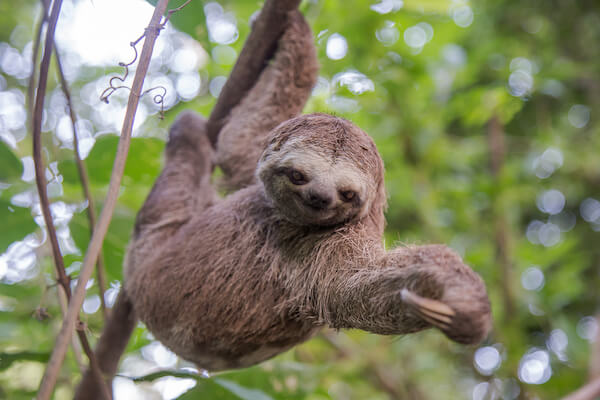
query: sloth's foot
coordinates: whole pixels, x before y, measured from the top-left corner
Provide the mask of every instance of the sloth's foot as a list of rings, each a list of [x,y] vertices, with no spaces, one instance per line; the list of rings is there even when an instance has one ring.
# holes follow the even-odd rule
[[[215,157],[214,150],[207,135],[206,126],[206,120],[201,116],[191,111],[184,111],[179,115],[170,128],[168,142],[166,148],[167,159],[177,159],[178,164],[185,163],[189,163],[199,170],[195,174],[200,177],[205,175],[208,176],[212,173]]]
[[[487,335],[491,328],[491,315],[488,301],[474,298],[469,301],[454,302],[450,301],[451,306],[447,304],[449,299],[442,301],[423,297],[407,289],[401,290],[401,299],[415,315],[432,326],[441,330],[446,336],[455,341],[464,344],[475,344],[481,342]]]
[[[180,113],[170,128],[167,149],[178,148],[185,148],[198,151],[203,155],[207,156],[212,154],[213,150],[206,132],[206,120],[200,115],[191,111],[185,111]]]

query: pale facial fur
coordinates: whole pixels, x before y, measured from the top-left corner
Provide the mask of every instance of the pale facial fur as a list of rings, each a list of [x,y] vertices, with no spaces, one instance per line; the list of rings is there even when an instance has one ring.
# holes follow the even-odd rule
[[[315,149],[303,145],[301,139],[292,139],[285,143],[275,156],[271,148],[266,150],[257,169],[257,174],[277,210],[291,223],[302,225],[330,226],[348,222],[356,218],[364,217],[369,209],[375,182],[351,162],[345,158],[332,159],[324,156]],[[302,174],[302,182],[294,182],[294,173]]]

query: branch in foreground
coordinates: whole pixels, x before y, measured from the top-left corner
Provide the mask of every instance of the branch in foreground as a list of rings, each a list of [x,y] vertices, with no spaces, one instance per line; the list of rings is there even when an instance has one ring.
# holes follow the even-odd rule
[[[590,382],[576,391],[565,397],[561,400],[594,400],[600,397],[600,377]]]
[[[56,232],[54,227],[51,213],[49,207],[49,201],[46,189],[47,184],[45,176],[45,167],[43,163],[41,152],[41,128],[43,107],[47,83],[47,79],[50,59],[52,50],[52,45],[48,46],[46,44],[40,68],[40,76],[33,114],[33,154],[37,187],[41,205],[42,212],[48,232],[53,254],[58,277],[58,281],[65,289],[68,297],[70,294],[69,285],[70,281],[65,272],[64,263],[61,255]],[[50,20],[46,40],[53,40],[53,32],[57,21]],[[52,10],[54,16],[55,10],[60,8],[61,0],[58,0]],[[55,15],[58,16],[58,10]]]
[[[55,56],[60,84],[66,100],[73,131],[73,143],[75,160],[82,187],[84,197],[88,203],[87,213],[90,231],[90,237],[93,233],[93,230],[96,223],[96,214],[94,201],[89,186],[89,180],[87,170],[79,152],[79,144],[76,125],[76,118],[67,81],[65,77],[58,49],[55,43]],[[104,318],[106,321],[107,315],[107,310],[104,297],[106,289],[106,281],[104,264],[101,252],[98,257],[96,268],[100,298]]]
[[[77,340],[74,336],[71,341],[71,345],[74,357],[78,367],[81,373],[85,372],[86,366],[83,361],[81,350],[82,348],[79,342],[77,344]],[[65,292],[59,284],[57,288],[58,299],[62,318],[65,315],[68,307],[68,300]]]
[[[52,217],[50,212],[46,186],[45,175],[38,172],[45,170],[41,154],[34,155],[34,164],[36,167],[36,182],[40,196],[40,207],[43,212],[44,218],[51,240],[53,253],[55,260],[59,260],[59,264],[54,263],[59,278],[64,272],[64,266],[62,256],[59,249],[55,244],[57,243],[56,234]],[[49,0],[41,0],[42,16],[36,31],[36,35],[34,39],[34,48],[32,54],[33,69],[29,81],[27,96],[27,105],[28,115],[32,116],[34,113],[34,92],[37,61],[39,54],[41,39],[41,34],[44,26],[49,20],[48,14],[49,4]],[[87,354],[94,375],[97,380],[101,380],[102,376],[97,362],[93,353],[90,349],[89,343],[85,334],[81,331],[79,338],[82,348],[87,349]],[[70,294],[70,285],[60,284],[58,293],[62,316],[66,315],[67,304]],[[81,350],[73,338],[72,343],[73,352],[79,368],[82,369],[83,365],[81,358]],[[34,133],[34,148],[37,150],[41,149],[41,129],[36,137]],[[102,392],[105,397],[110,394],[106,387],[101,387]],[[35,132],[36,122],[32,120],[32,127]],[[43,73],[47,74],[47,69]],[[45,88],[43,95],[45,98]],[[62,283],[66,282],[63,278]]]
[[[29,78],[26,98],[27,112],[29,116],[33,115],[35,88],[35,79],[37,72],[37,61],[39,54],[42,31],[48,17],[48,12],[47,14],[48,6],[45,0],[41,0],[42,10],[42,15],[36,30],[36,34],[33,41],[32,58],[32,71]]]
[[[41,383],[37,399],[46,400],[50,398],[57,380],[58,372],[63,362],[69,342],[77,321],[77,317],[85,296],[85,286],[91,275],[114,211],[129,148],[133,123],[144,81],[156,39],[162,27],[160,21],[167,7],[168,0],[159,0],[146,31],[146,36],[139,63],[134,79],[122,128],[116,156],[114,163],[107,195],[102,212],[93,233],[80,273],[77,286],[71,300],[53,351]],[[61,0],[56,0],[52,12],[52,18],[48,30],[54,32]],[[51,47],[54,39],[52,33],[52,37],[46,39],[46,48]]]
[[[45,176],[45,168],[41,153],[41,133],[42,115],[47,83],[49,66],[53,48],[54,34],[62,0],[56,0],[52,8],[52,12],[48,22],[44,52],[40,66],[40,73],[32,120],[33,142],[33,154],[37,187],[40,200],[40,205],[50,241],[59,284],[64,290],[68,300],[71,296],[70,281],[66,274],[63,260],[58,241],[53,219],[51,214]],[[91,368],[96,378],[100,383],[103,395],[107,400],[111,398],[108,388],[104,385],[101,373],[84,331],[79,329],[78,334],[81,344],[89,359]],[[57,375],[60,365],[53,367],[50,362],[47,367],[49,371],[55,369]],[[44,3],[44,14],[47,15],[46,3]],[[79,312],[75,316],[78,318]]]
[[[300,0],[267,0],[254,24],[235,65],[218,98],[207,123],[208,135],[214,148],[216,146],[218,134],[225,123],[231,109],[235,107],[257,81],[260,74],[276,49],[277,42],[284,30],[286,25],[288,12],[298,7]]]

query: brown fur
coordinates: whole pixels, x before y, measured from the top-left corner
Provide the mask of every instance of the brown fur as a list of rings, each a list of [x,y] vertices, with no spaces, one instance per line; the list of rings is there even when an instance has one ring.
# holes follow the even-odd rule
[[[386,200],[383,177],[383,164],[371,138],[347,120],[319,113],[288,119],[299,113],[316,79],[317,68],[310,31],[299,14],[294,14],[293,21],[281,40],[273,63],[269,65],[249,95],[234,110],[220,137],[218,150],[215,155],[206,136],[205,120],[191,113],[185,113],[172,126],[165,167],[138,216],[126,263],[125,287],[120,296],[122,303],[132,303],[135,313],[161,342],[182,357],[210,370],[246,367],[269,358],[311,337],[320,327],[357,328],[380,334],[401,334],[415,332],[435,325],[452,339],[462,343],[477,343],[485,337],[490,327],[490,308],[483,282],[453,251],[442,245],[399,247],[387,252],[382,244]],[[227,187],[242,188],[220,200],[209,182],[214,160],[223,168]],[[423,312],[405,293],[413,293],[447,311],[452,318],[443,323]],[[308,182],[298,185],[290,181],[290,170],[302,171]],[[329,200],[325,206],[315,208],[311,200],[315,197]],[[357,195],[349,202],[340,195],[350,189]],[[104,370],[113,375],[116,364]]]
[[[480,341],[489,329],[489,307],[483,282],[446,246],[419,246],[401,247],[386,253],[381,243],[384,203],[382,163],[371,139],[359,129],[347,121],[327,115],[317,114],[298,117],[279,126],[273,133],[258,168],[265,181],[253,184],[202,210],[197,209],[174,224],[171,209],[177,197],[172,190],[192,187],[170,179],[164,187],[156,186],[163,209],[158,221],[167,220],[170,228],[164,229],[162,222],[140,227],[140,234],[132,243],[126,278],[126,291],[134,303],[137,314],[159,340],[178,354],[209,370],[245,367],[264,360],[310,337],[319,327],[356,328],[382,334],[398,334],[414,332],[430,326],[402,304],[401,289],[406,288],[424,297],[441,300],[457,312],[456,322],[444,333],[457,341],[469,343]],[[369,212],[333,224],[299,223],[287,215],[288,202],[279,203],[271,195],[269,187],[275,161],[286,149],[295,152],[324,154],[333,163],[352,162],[369,180],[367,195],[372,197],[365,205]],[[154,230],[157,225],[160,242],[147,249],[148,237]],[[205,190],[199,187],[196,196],[185,195],[190,198],[201,198]],[[198,164],[200,156],[196,155],[187,162]],[[177,169],[181,172],[183,159],[177,159]],[[166,172],[174,161],[168,159]]]
[[[311,31],[299,12],[294,12],[290,14],[290,25],[281,39],[279,48],[270,66],[262,74],[250,93],[231,112],[227,123],[219,134],[217,148],[217,163],[224,172],[226,177],[222,183],[225,187],[231,190],[242,188],[253,182],[256,163],[265,146],[266,134],[282,122],[298,115],[302,110],[315,84],[318,73],[318,64]]]

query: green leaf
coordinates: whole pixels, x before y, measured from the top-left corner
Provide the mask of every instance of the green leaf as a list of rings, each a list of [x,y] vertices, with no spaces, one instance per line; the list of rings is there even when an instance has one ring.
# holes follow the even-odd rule
[[[415,12],[420,12],[438,14],[442,15],[448,11],[449,6],[449,2],[446,0],[406,0],[403,7],[405,10]]]
[[[206,31],[204,27],[205,23],[204,12],[204,2],[195,0],[189,3],[182,9],[172,14],[169,21],[176,28],[181,31],[186,33],[195,38],[198,39],[205,35]],[[177,0],[179,1],[174,1],[169,4],[169,9],[174,9],[184,4],[185,0]],[[156,0],[147,0],[151,5],[155,6],[157,2]]]
[[[162,153],[165,143],[159,139],[149,138],[132,138],[127,161],[123,177],[124,184],[132,183],[151,185],[161,169]],[[85,161],[91,185],[109,184],[113,165],[119,140],[118,136],[108,135],[99,138]],[[67,183],[79,184],[79,178],[74,160],[67,160],[59,163],[59,169]]]
[[[21,162],[7,144],[0,140],[0,181],[8,181],[13,179],[17,179],[21,177],[23,171],[23,167]]]
[[[0,219],[2,222],[2,229],[0,229],[0,254],[4,252],[12,242],[23,239],[28,234],[33,232],[37,227],[32,217],[29,209],[15,206],[5,200],[0,199]]]
[[[113,215],[109,228],[103,243],[103,248],[102,252],[108,280],[111,281],[122,279],[123,260],[125,255],[127,245],[134,222],[134,215],[122,214],[121,209],[117,209]],[[84,255],[87,250],[90,238],[90,232],[89,225],[86,214],[86,209],[80,213],[74,215],[69,224],[74,241]]]

